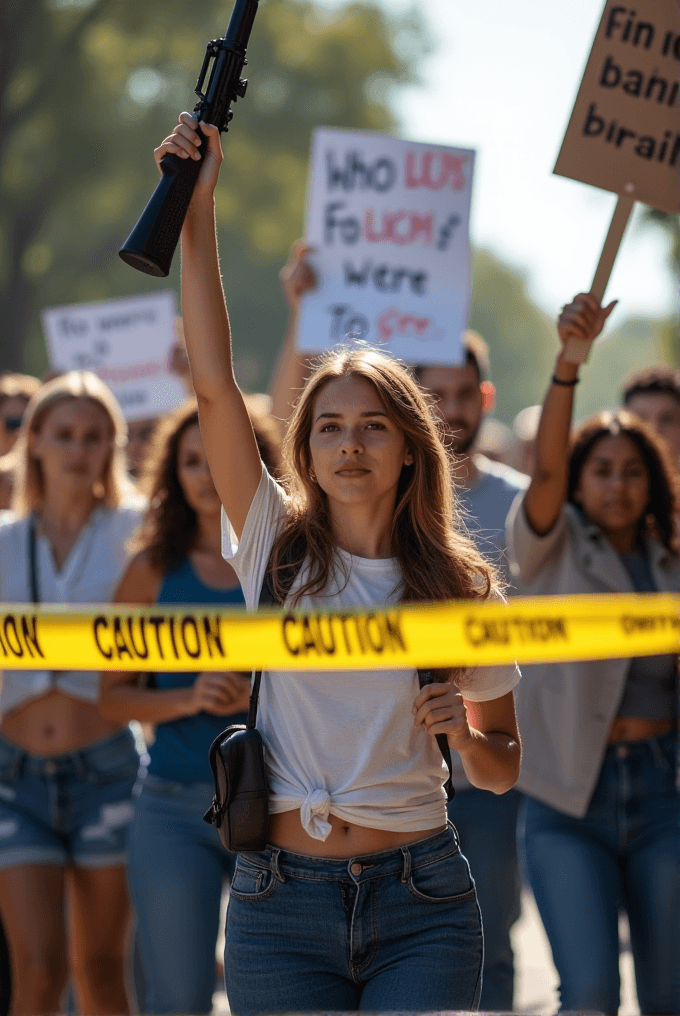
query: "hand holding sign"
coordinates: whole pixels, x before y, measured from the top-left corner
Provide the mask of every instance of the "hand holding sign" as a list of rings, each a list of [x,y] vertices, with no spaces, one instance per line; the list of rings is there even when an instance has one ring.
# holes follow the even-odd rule
[[[577,295],[571,303],[565,305],[558,319],[558,333],[561,341],[564,346],[573,341],[584,342],[589,348],[602,330],[607,319],[618,301],[613,301],[605,308],[601,307],[596,297],[592,293],[586,294],[582,293]]]
[[[314,289],[317,283],[316,274],[307,259],[314,252],[314,248],[300,239],[293,246],[287,263],[281,270],[279,275],[285,297],[290,309],[295,312],[299,309],[300,300],[302,296]]]

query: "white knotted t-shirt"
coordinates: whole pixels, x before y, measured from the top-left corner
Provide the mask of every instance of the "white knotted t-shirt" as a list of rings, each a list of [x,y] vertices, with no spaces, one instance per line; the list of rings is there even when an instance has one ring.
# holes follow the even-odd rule
[[[436,741],[421,727],[415,728],[411,709],[420,689],[415,668],[347,671],[263,671],[257,725],[265,742],[271,813],[280,813],[299,809],[303,828],[315,839],[325,840],[330,833],[329,814],[350,823],[382,830],[416,832],[434,828],[446,822],[446,796],[443,789],[448,773]],[[223,556],[232,563],[242,587],[248,609],[257,608],[271,549],[286,510],[286,494],[264,468],[240,541],[223,515]],[[335,573],[324,593],[302,597],[295,610],[386,606],[399,601],[400,569],[395,559],[364,559],[337,548]],[[466,680],[464,697],[472,702],[496,699],[512,690],[521,678],[516,666],[477,668]],[[293,584],[293,593],[301,580],[300,575]]]

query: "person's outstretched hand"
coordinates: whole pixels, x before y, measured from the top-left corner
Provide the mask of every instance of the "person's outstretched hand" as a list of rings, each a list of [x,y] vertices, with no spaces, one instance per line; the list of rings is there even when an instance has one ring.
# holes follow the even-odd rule
[[[183,159],[199,159],[197,148],[200,143],[199,128],[207,139],[208,143],[194,190],[194,196],[202,194],[212,195],[218,179],[223,156],[218,127],[197,120],[191,113],[182,112],[179,117],[179,122],[170,135],[164,139],[160,146],[154,150],[154,157],[160,172],[160,162],[164,155],[171,153]]]
[[[600,334],[607,319],[618,301],[614,301],[605,308],[601,307],[597,298],[592,294],[580,293],[572,301],[563,308],[558,320],[558,332],[561,342],[564,346],[570,339],[574,339],[591,342]]]
[[[280,279],[287,302],[292,311],[298,311],[301,297],[307,292],[315,288],[316,284],[316,274],[305,258],[315,249],[299,239],[293,246],[287,264],[280,270]]]

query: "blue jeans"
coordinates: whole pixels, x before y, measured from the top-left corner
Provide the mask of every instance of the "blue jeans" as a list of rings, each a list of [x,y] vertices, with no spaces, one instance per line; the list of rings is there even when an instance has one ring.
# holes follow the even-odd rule
[[[483,953],[480,915],[467,862],[460,852],[456,832],[451,828],[402,848],[346,859],[328,859],[300,855],[271,847],[262,852],[239,854],[232,885],[226,925],[225,980],[231,1011],[238,1016],[253,1016],[257,1014],[323,1011],[470,1010],[478,1007]]]
[[[561,1005],[564,1010],[593,1009],[606,1013],[617,1013],[620,995],[619,970],[618,912],[621,902],[628,914],[639,1004],[643,1014],[680,1013],[680,801],[674,780],[676,734],[670,733],[662,737],[609,746],[587,815],[582,819],[572,818],[533,799],[526,799],[520,818],[520,845],[522,860],[542,918],[560,978]]]
[[[215,980],[215,955],[223,880],[234,872],[235,856],[225,851],[214,827],[203,822],[202,817],[214,793],[213,784],[176,782],[148,774],[135,789],[135,814],[129,833],[128,877],[132,901],[136,916],[136,940],[146,985],[146,999],[138,1000],[142,1011],[155,1014],[185,1013],[198,1014],[211,1013]]]
[[[469,863],[476,887],[482,918],[484,941],[483,983],[480,1006],[483,1011],[511,1011],[513,1007],[514,981],[514,957],[509,932],[519,916],[521,887],[516,846],[517,816],[522,795],[516,789],[499,796],[485,790],[473,789],[458,791],[448,807],[448,813],[458,832],[462,849]]]
[[[33,755],[0,735],[0,871],[24,865],[51,864],[96,869],[125,865],[127,831],[133,812],[131,794],[139,766],[139,757],[133,735],[127,726],[106,738],[65,754],[46,756]]]

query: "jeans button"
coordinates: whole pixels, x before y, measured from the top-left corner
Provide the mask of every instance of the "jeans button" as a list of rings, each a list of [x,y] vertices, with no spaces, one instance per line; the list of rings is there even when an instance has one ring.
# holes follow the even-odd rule
[[[361,863],[354,861],[350,866],[350,872],[353,876],[357,876],[361,874],[363,869]]]
[[[617,754],[619,758],[623,759],[627,758],[629,754],[629,750],[627,745],[623,744],[619,744],[617,747]]]

